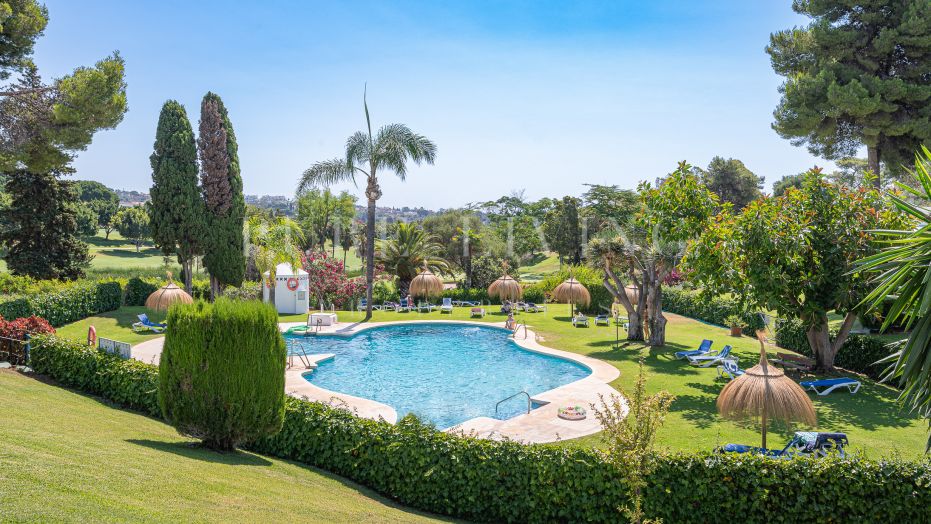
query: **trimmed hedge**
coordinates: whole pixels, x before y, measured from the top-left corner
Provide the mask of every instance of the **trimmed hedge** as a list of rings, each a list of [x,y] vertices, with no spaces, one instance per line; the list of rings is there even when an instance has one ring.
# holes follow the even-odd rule
[[[743,330],[745,334],[753,335],[755,331],[764,327],[763,319],[757,314],[743,310],[738,303],[729,298],[720,296],[709,298],[702,296],[700,292],[664,287],[663,292],[663,310],[720,326],[728,327],[727,318],[733,315],[740,317],[748,326]]]
[[[242,442],[276,432],[280,429],[284,415],[284,376],[286,357],[285,343],[278,326],[278,316],[273,307],[256,301],[237,302],[222,297],[213,303],[198,302],[171,306],[166,321],[169,325],[160,361],[159,400],[164,417],[183,434],[202,439],[210,448],[233,449]]]
[[[142,412],[151,416],[160,416],[161,412],[158,402],[158,367],[134,360],[125,360],[118,356],[110,354],[76,341],[60,338],[53,335],[41,335],[33,338],[30,347],[30,366],[38,373],[51,377],[61,384],[101,396],[122,405]]]
[[[56,327],[88,317],[99,313],[119,309],[123,299],[121,284],[115,281],[82,281],[71,285],[63,285],[60,290],[36,294],[8,297],[0,303],[0,315],[6,318],[15,318],[37,316],[44,318]]]
[[[146,299],[161,286],[161,281],[156,278],[149,278],[133,277],[128,280],[125,285],[124,302],[125,306],[144,306]]]
[[[889,355],[894,350],[889,347],[889,342],[869,335],[850,335],[836,355],[835,360],[835,365],[848,370],[862,373],[874,379],[881,379],[888,364],[876,364],[877,361]],[[801,319],[781,319],[777,321],[776,332],[776,344],[780,347],[791,350],[810,357],[814,357],[807,339],[805,326]],[[836,337],[837,330],[832,330],[831,335],[832,340]]]
[[[248,446],[255,451],[316,466],[355,480],[411,507],[467,519],[497,522],[621,522],[617,508],[627,500],[622,482],[597,450],[481,440],[438,432],[409,416],[395,425],[358,418],[346,411],[288,397],[282,431]],[[643,497],[646,514],[670,522],[722,522],[736,519],[742,522],[928,522],[931,518],[931,463],[896,460],[873,461],[853,458],[802,459],[786,460],[747,455],[700,454],[660,456]],[[157,367],[111,356],[73,342],[46,337],[37,340],[33,353],[34,369],[64,383],[153,415],[157,415]]]

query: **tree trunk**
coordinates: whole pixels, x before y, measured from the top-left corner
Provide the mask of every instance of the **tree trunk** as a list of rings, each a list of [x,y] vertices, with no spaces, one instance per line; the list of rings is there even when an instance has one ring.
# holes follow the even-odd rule
[[[372,316],[372,309],[374,274],[375,214],[376,202],[375,196],[379,193],[377,183],[370,178],[368,187],[366,191],[368,199],[366,226],[366,307],[365,320],[370,320]]]
[[[818,313],[809,318],[808,328],[806,334],[811,350],[816,362],[817,370],[827,372],[834,370],[834,359],[835,353],[830,338],[830,332],[827,317],[825,313]]]
[[[344,253],[343,254],[343,267],[344,271],[345,271],[347,255],[347,250],[345,249],[343,249]]]
[[[877,146],[867,146],[868,158],[868,167],[872,172],[874,176],[874,185],[876,189],[881,189],[882,183],[880,176],[880,152]]]
[[[648,320],[650,331],[648,345],[655,347],[660,347],[665,345],[665,326],[667,321],[662,312],[662,294],[661,281],[653,279],[648,292]]]
[[[218,297],[222,295],[222,288],[220,284],[219,280],[212,275],[210,275],[210,297],[211,301],[215,301]]]
[[[465,257],[463,267],[464,265],[465,280],[464,284],[466,289],[472,289],[472,258],[471,253]]]
[[[627,340],[632,341],[643,341],[642,321],[640,317],[639,309],[632,304],[626,294],[625,283],[621,281],[617,275],[608,267],[604,269],[603,285],[624,308],[628,316]]]
[[[399,297],[402,299],[406,298],[409,293],[410,285],[412,280],[406,279],[400,279],[399,277],[397,287],[398,287]]]
[[[185,290],[188,294],[193,296],[192,291],[192,259],[183,259],[182,262],[183,282]]]

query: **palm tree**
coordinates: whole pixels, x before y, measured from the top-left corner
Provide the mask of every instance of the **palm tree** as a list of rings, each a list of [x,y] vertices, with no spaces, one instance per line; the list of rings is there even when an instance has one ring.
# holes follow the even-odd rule
[[[408,160],[412,161],[419,166],[422,162],[433,165],[436,152],[436,145],[425,137],[414,133],[404,124],[390,124],[382,127],[373,135],[366,97],[364,93],[364,107],[367,127],[365,131],[358,131],[347,140],[345,158],[338,158],[315,163],[303,173],[297,191],[302,192],[316,185],[329,185],[346,181],[356,182],[356,174],[366,176],[365,194],[368,201],[365,246],[367,296],[366,320],[371,319],[374,272],[375,214],[376,201],[382,196],[377,176],[378,169],[393,171],[402,181],[406,178]]]
[[[395,237],[378,242],[378,261],[384,265],[386,271],[398,277],[398,290],[401,297],[407,296],[411,281],[424,267],[435,273],[447,273],[449,269],[448,262],[439,255],[443,252],[443,246],[439,243],[422,228],[413,224],[399,223]]]
[[[877,232],[881,243],[888,247],[875,254],[859,261],[859,271],[874,272],[875,288],[864,301],[877,311],[888,311],[882,327],[883,330],[898,322],[905,323],[910,335],[902,347],[883,361],[891,362],[888,379],[897,378],[902,391],[899,399],[906,401],[931,424],[931,320],[931,150],[922,146],[922,153],[916,156],[914,175],[917,189],[901,183],[896,184],[905,194],[890,193],[889,197],[894,207],[916,228]],[[931,436],[929,436],[925,451],[931,450]]]
[[[294,268],[298,268],[301,263],[301,252],[298,246],[304,242],[304,235],[297,223],[286,217],[271,217],[258,214],[249,218],[248,224],[249,238],[251,245],[251,253],[261,279],[265,272],[269,272],[269,278],[265,283],[269,288],[269,300],[274,306],[276,288],[275,283],[277,266],[282,263],[288,263]]]

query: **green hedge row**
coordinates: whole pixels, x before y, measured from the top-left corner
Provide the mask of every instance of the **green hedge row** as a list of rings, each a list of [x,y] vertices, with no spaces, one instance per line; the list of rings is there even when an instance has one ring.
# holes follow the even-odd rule
[[[663,310],[717,325],[727,327],[727,318],[733,315],[741,317],[748,326],[744,329],[744,334],[753,335],[755,331],[764,327],[763,320],[758,313],[744,311],[737,302],[729,298],[720,296],[709,298],[702,296],[700,292],[664,287],[663,292]]]
[[[50,335],[40,335],[33,338],[30,347],[30,365],[36,372],[53,378],[61,384],[101,396],[122,405],[156,417],[161,415],[158,399],[158,367],[135,360],[125,360],[118,356],[109,354],[79,342]]]
[[[850,335],[835,357],[835,365],[853,371],[863,373],[872,378],[881,379],[887,364],[876,364],[877,361],[889,355],[894,350],[889,347],[889,342],[869,335]],[[776,344],[780,347],[794,351],[804,355],[813,357],[806,335],[806,327],[801,319],[778,319],[776,327]],[[831,336],[832,341],[836,335],[836,331],[832,330]]]
[[[59,290],[37,294],[7,297],[0,304],[0,314],[5,318],[20,318],[34,315],[43,318],[56,327],[99,313],[119,309],[123,299],[122,289],[119,282],[111,281],[94,282],[86,281],[66,286]]]
[[[616,470],[607,464],[597,450],[481,440],[438,432],[410,417],[393,424],[357,418],[349,412],[289,397],[282,431],[248,446],[255,451],[316,466],[364,484],[411,507],[470,520],[496,522],[621,522],[617,508],[628,498]],[[783,460],[754,456],[701,454],[660,456],[643,497],[647,515],[669,522],[931,522],[931,463],[896,460],[872,461],[861,459],[803,459]],[[34,369],[58,381],[157,416],[158,367],[107,355],[73,342],[47,337],[37,338],[32,352]]]

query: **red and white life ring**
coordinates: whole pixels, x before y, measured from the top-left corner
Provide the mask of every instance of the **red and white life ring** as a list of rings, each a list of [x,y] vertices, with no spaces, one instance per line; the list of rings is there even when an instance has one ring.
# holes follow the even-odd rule
[[[92,346],[96,345],[97,337],[96,331],[94,326],[90,326],[88,330],[87,339],[88,346]]]
[[[288,290],[293,291],[295,291],[298,287],[299,283],[297,278],[292,277],[287,280],[287,286]]]

